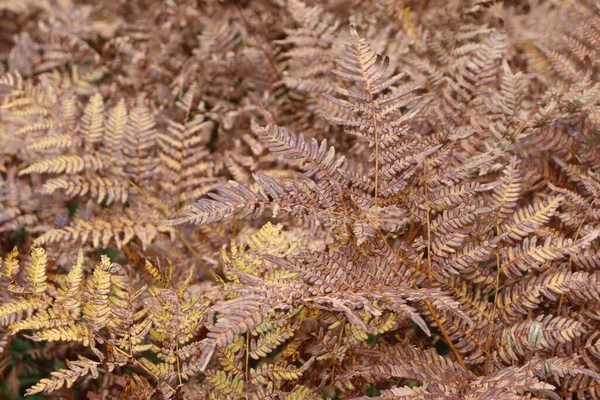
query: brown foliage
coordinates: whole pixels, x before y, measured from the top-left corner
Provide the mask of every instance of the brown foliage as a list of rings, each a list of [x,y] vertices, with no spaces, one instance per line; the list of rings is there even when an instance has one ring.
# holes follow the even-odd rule
[[[579,399],[600,397],[600,203],[599,109],[600,11],[594,0],[557,1],[329,1],[65,0],[0,0],[0,376],[7,382],[0,390],[15,399],[19,391],[70,397],[148,399],[368,399]],[[38,343],[17,358],[15,343]],[[37,384],[19,387],[35,369]],[[61,360],[53,371],[48,360]]]

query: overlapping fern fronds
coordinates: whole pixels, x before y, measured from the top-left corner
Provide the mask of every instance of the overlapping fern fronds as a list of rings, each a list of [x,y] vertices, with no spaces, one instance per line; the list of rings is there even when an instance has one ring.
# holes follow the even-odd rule
[[[306,2],[299,0],[241,2],[180,0],[132,2],[60,0],[0,0],[0,372],[0,391],[7,398],[38,394],[67,397],[146,399],[526,399],[599,398],[600,320],[600,167],[597,3],[583,0],[562,4],[544,1],[373,1],[344,6],[338,1]]]

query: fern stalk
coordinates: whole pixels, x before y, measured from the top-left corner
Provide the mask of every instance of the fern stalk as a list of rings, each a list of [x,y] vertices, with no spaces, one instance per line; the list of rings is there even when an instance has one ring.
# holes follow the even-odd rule
[[[578,240],[580,233],[581,229],[589,214],[589,213],[597,199],[597,196],[595,196],[590,204],[587,209],[579,225],[574,238],[574,242]],[[564,292],[560,297],[558,306],[557,311],[557,315],[561,316],[565,296]],[[572,255],[569,255],[568,270],[572,272],[572,265],[573,259]]]
[[[488,337],[486,347],[486,358],[484,368],[484,372],[487,376],[488,373],[491,354],[491,349],[493,341],[493,333],[494,325],[498,303],[499,286],[501,270],[501,261],[499,251],[496,247],[495,252],[497,268],[495,280],[494,296],[494,300],[490,323],[490,327],[488,333]],[[495,229],[497,237],[499,235],[499,230],[498,219],[496,219]]]
[[[427,243],[427,260],[428,264],[427,268],[427,272],[430,283],[434,281],[434,278],[431,272],[432,267],[431,254],[431,231],[430,214],[431,208],[428,193],[428,188],[429,182],[427,178],[427,159],[423,160],[424,176],[424,191],[426,206]],[[438,317],[432,305],[426,300],[423,301],[439,329],[460,366],[466,371],[468,369],[463,360],[446,331]]]

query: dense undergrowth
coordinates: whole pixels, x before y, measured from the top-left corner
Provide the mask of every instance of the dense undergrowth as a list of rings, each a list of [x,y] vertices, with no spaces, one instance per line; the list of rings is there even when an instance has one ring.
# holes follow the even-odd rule
[[[600,4],[591,0],[342,1],[112,0],[0,0],[0,369],[0,398],[173,399],[592,399],[600,397],[600,139],[599,124]]]

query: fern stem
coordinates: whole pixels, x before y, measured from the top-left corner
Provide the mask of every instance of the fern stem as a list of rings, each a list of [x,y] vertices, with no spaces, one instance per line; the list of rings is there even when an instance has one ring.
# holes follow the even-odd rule
[[[579,225],[574,238],[574,242],[579,239],[580,232],[583,225],[586,220],[589,213],[592,207],[596,201],[598,196],[596,196],[592,201],[588,207]],[[560,316],[562,312],[563,303],[564,303],[565,294],[563,293],[560,297],[557,311],[557,315]],[[569,255],[568,270],[571,271],[572,269],[572,265],[573,259],[572,255]]]
[[[430,314],[434,320],[446,342],[459,364],[466,372],[468,369],[462,358],[462,357],[453,344],[452,341],[446,331],[438,317],[434,307],[430,302],[423,298],[423,301]],[[376,225],[369,219],[367,215],[363,215],[365,219],[381,239],[383,243],[391,252],[397,258],[402,261],[404,261],[396,252],[389,243],[386,237]],[[418,289],[418,285],[412,284],[411,285],[414,289]],[[431,270],[431,261],[429,257],[429,270]],[[362,211],[358,205],[356,210]],[[430,274],[430,280],[434,279]]]
[[[332,365],[331,384],[332,388],[333,387],[335,382],[336,360],[336,355],[338,350],[341,346],[343,339],[344,330],[346,323],[345,319],[341,326],[339,337],[335,347],[334,350]]]
[[[429,301],[423,300],[425,305],[435,322],[445,340],[456,359],[457,363],[466,371],[468,371],[468,369],[462,358],[462,357],[453,344],[450,338],[438,317],[436,313],[434,308]]]
[[[250,342],[250,332],[246,332],[246,344],[245,365],[245,384],[246,400],[250,399],[249,394],[249,364]]]
[[[484,373],[487,375],[489,369],[489,365],[491,354],[491,348],[493,341],[493,332],[496,315],[498,304],[499,285],[501,269],[501,261],[499,251],[496,247],[495,251],[497,267],[495,282],[495,289],[493,309],[491,314],[490,327],[488,332],[488,336],[486,346],[486,358],[484,368]],[[499,230],[498,219],[496,219],[495,229],[496,231],[496,236],[499,236]]]
[[[428,196],[427,162],[427,160],[423,160],[424,186],[424,193],[426,205],[426,216],[427,238],[427,274],[431,285],[434,279],[432,272],[431,249],[431,229],[430,206],[430,202]],[[423,300],[429,312],[433,318],[437,326],[460,366],[465,370],[468,370],[461,356],[453,344],[450,338],[438,317],[432,304],[429,301]]]

